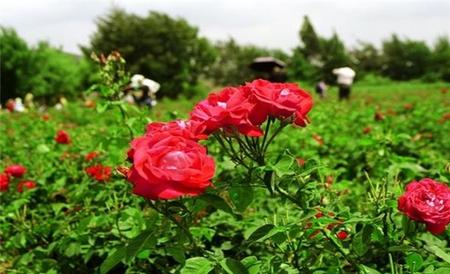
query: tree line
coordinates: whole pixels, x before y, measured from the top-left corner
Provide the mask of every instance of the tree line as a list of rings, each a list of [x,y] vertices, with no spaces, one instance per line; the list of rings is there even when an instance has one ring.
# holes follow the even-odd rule
[[[198,29],[182,18],[175,18],[163,13],[151,11],[145,16],[139,16],[120,9],[113,9],[96,21],[97,29],[91,37],[88,45],[81,46],[83,56],[74,56],[50,45],[46,42],[40,42],[37,46],[31,47],[11,28],[1,27],[0,33],[1,55],[1,98],[3,103],[5,99],[31,92],[38,98],[49,99],[58,95],[76,96],[90,85],[96,78],[96,68],[89,58],[92,52],[106,54],[112,51],[119,51],[126,60],[128,70],[132,73],[140,73],[162,84],[160,95],[174,98],[181,94],[187,96],[195,95],[197,82],[201,79],[211,80],[217,85],[241,84],[256,77],[249,65],[254,58],[262,56],[273,56],[287,63],[288,80],[312,82],[323,80],[333,84],[332,68],[343,66],[351,66],[357,71],[359,79],[373,74],[395,80],[450,81],[450,43],[448,37],[439,37],[431,47],[422,41],[401,38],[395,34],[383,41],[380,49],[368,42],[360,42],[356,47],[348,48],[335,32],[331,37],[324,37],[317,33],[308,17],[304,17],[298,34],[300,43],[290,52],[251,45],[241,45],[231,38],[225,41],[213,42],[199,35]]]

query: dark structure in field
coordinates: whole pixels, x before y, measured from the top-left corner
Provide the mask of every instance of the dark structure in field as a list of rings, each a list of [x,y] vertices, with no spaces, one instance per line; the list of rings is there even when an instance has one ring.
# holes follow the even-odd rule
[[[256,73],[257,78],[265,79],[274,82],[285,82],[287,78],[286,72],[285,70],[286,64],[282,61],[273,57],[259,57],[254,59],[252,63],[248,66]]]

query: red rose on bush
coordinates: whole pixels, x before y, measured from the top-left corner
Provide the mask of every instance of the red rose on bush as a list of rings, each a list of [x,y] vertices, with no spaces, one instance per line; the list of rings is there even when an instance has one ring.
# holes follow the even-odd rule
[[[336,234],[337,238],[341,240],[345,240],[348,236],[348,232],[347,232],[343,230],[341,231],[340,231],[337,233]]]
[[[109,180],[111,176],[111,172],[112,168],[107,166],[104,166],[100,164],[98,165],[96,165],[88,167],[85,170],[88,175],[92,178],[98,181],[107,181]]]
[[[439,234],[444,232],[447,224],[450,223],[450,188],[445,184],[434,181],[431,179],[426,178],[418,182],[414,181],[406,186],[406,191],[398,200],[398,209],[413,220],[420,222],[425,223],[428,230],[434,234]]]
[[[169,132],[175,136],[179,136],[196,141],[200,140],[207,139],[207,135],[202,134],[205,130],[205,126],[200,123],[201,122],[189,120],[187,121],[177,120],[166,123],[160,122],[154,122],[147,125],[146,131],[146,135],[150,136],[157,133],[164,132]]]
[[[305,126],[307,121],[307,113],[312,109],[312,97],[306,92],[300,89],[297,84],[291,83],[272,83],[268,81],[259,79],[245,85],[244,88],[249,89],[251,93],[256,100],[256,106],[253,111],[251,117],[252,122],[258,125],[262,123],[267,119],[267,115],[280,119],[284,119],[290,117],[295,114],[294,124],[301,126]]]
[[[55,141],[60,144],[70,144],[71,142],[70,136],[69,135],[66,131],[62,130],[59,130],[56,135],[55,137]]]
[[[11,165],[6,168],[5,168],[4,172],[9,175],[13,177],[14,177],[18,178],[23,176],[26,172],[26,168],[24,166],[17,164],[13,165]]]
[[[0,192],[4,192],[8,190],[9,184],[9,179],[8,175],[4,173],[0,173]]]
[[[24,188],[28,189],[32,189],[36,187],[36,183],[32,181],[21,181],[23,182],[19,182],[17,186],[17,191],[21,193],[23,192]]]
[[[91,161],[99,156],[99,153],[95,151],[91,152],[90,152],[85,155],[85,160],[87,161]]]
[[[182,196],[195,196],[201,194],[211,184],[210,180],[214,175],[215,167],[214,160],[208,156],[204,147],[194,141],[178,136],[174,136],[167,132],[137,138],[131,143],[134,150],[133,159],[133,165],[128,176],[128,180],[134,184],[134,193],[143,197],[154,200],[161,199],[173,199]]]
[[[227,87],[217,93],[212,93],[204,100],[198,103],[190,114],[191,120],[199,122],[205,127],[204,133],[209,134],[220,128],[231,129],[236,128],[240,133],[249,136],[256,137],[262,135],[262,130],[250,122],[249,115],[255,106],[254,104],[250,102],[249,93],[241,88]]]

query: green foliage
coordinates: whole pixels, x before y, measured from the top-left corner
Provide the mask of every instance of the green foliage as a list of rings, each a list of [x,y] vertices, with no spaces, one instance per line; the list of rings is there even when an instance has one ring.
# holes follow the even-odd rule
[[[49,102],[57,100],[59,96],[75,97],[80,95],[84,88],[83,83],[87,82],[91,72],[85,60],[52,47],[47,42],[39,42],[37,46],[33,48],[28,47],[25,41],[19,37],[14,30],[1,27],[0,42],[2,46],[1,79],[7,79],[7,81],[2,81],[2,101],[19,96],[23,97],[26,93],[30,92],[34,95],[36,99]]]
[[[346,104],[338,104],[334,96],[324,101],[317,101],[311,115],[312,123],[305,128],[286,127],[277,137],[268,150],[267,164],[250,177],[241,166],[232,163],[225,152],[211,140],[207,140],[208,150],[216,159],[217,169],[214,185],[202,196],[168,201],[150,202],[132,194],[131,187],[116,171],[109,182],[100,183],[87,176],[83,170],[91,164],[84,160],[85,153],[95,150],[101,153],[96,161],[114,167],[126,165],[125,158],[129,140],[128,129],[120,124],[121,114],[118,108],[108,108],[101,114],[74,101],[61,111],[50,110],[50,121],[41,120],[38,112],[18,113],[1,112],[0,137],[0,170],[12,163],[21,163],[29,169],[24,179],[34,179],[38,188],[20,193],[16,190],[18,180],[12,182],[7,192],[0,192],[2,211],[0,215],[0,272],[15,271],[19,273],[212,273],[421,273],[447,273],[450,266],[448,231],[439,237],[426,232],[422,224],[407,220],[397,209],[397,198],[403,192],[405,184],[415,179],[429,177],[449,183],[448,161],[450,148],[448,140],[449,122],[440,122],[447,109],[446,95],[438,92],[445,84],[394,83],[382,84],[356,83],[354,99]],[[131,125],[134,131],[141,132],[149,120],[170,120],[174,111],[185,113],[192,107],[193,101],[165,100],[149,113],[130,108],[128,114],[134,121]],[[53,139],[55,132],[62,127],[68,131],[73,141],[71,145],[57,145]],[[256,176],[267,171],[273,171],[273,196]],[[374,119],[376,108],[385,114],[385,119],[378,121]],[[340,240],[336,234],[346,230],[348,237]],[[413,108],[404,109],[405,102],[412,104]],[[323,143],[318,143],[315,136],[321,136]],[[320,209],[324,216],[316,217]],[[301,165],[297,158],[305,159]]]
[[[216,61],[212,64],[207,76],[210,77],[217,85],[239,85],[258,78],[258,73],[250,69],[249,66],[255,58],[260,57],[271,56],[287,62],[288,58],[287,54],[280,50],[271,50],[251,45],[239,45],[232,39],[226,40],[228,41],[219,42],[215,45],[217,56]]]
[[[208,66],[212,61],[215,55],[214,50],[206,39],[198,37],[198,29],[190,25],[184,19],[172,18],[165,14],[156,12],[151,12],[146,16],[141,17],[118,9],[113,9],[108,14],[97,21],[97,30],[92,37],[89,46],[82,49],[88,57],[93,52],[106,54],[113,51],[119,51],[127,62],[129,71],[133,74],[137,73],[142,74],[160,83],[162,88],[158,95],[162,96],[175,97],[179,95],[193,95],[187,94],[196,83],[201,74],[208,70]]]

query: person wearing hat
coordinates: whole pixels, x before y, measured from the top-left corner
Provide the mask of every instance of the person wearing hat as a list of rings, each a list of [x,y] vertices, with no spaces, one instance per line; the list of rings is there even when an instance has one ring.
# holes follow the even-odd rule
[[[350,97],[351,87],[353,83],[354,78],[356,74],[354,70],[348,67],[343,67],[339,68],[333,69],[333,74],[337,75],[337,82],[339,89],[339,100],[343,100],[344,99],[348,100]]]

